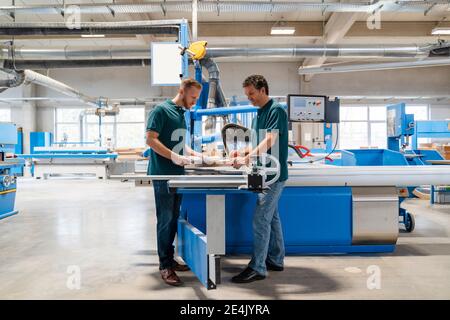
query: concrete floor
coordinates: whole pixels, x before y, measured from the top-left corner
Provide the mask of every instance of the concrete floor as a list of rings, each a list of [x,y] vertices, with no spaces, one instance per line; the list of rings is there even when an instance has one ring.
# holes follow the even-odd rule
[[[284,272],[278,273],[272,272],[266,280],[244,285],[234,285],[229,280],[248,261],[246,256],[223,258],[223,282],[218,290],[206,290],[191,272],[179,274],[185,282],[185,286],[176,288],[165,285],[160,279],[156,251],[154,204],[152,188],[146,187],[137,188],[131,183],[112,181],[55,179],[46,181],[20,179],[16,206],[21,212],[17,215],[0,221],[0,299],[233,299],[450,299],[450,205],[436,205],[431,209],[427,201],[411,200],[405,205],[416,217],[416,230],[411,234],[401,233],[396,251],[391,254],[376,254],[337,256],[290,256],[286,258]],[[368,289],[373,268],[378,268],[380,276],[379,289]]]

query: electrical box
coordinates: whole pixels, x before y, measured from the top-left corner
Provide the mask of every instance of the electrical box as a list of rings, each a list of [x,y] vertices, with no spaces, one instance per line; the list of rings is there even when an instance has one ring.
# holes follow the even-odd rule
[[[183,58],[180,53],[179,42],[152,42],[151,47],[151,82],[152,86],[177,86],[181,83],[181,79],[183,76]]]
[[[292,95],[288,95],[288,104],[289,120],[295,122],[307,121],[320,122],[325,122],[325,96],[314,96]]]
[[[18,137],[17,133],[17,129],[16,125],[8,122],[0,122],[0,144],[3,145],[13,145],[17,144]]]
[[[287,98],[289,121],[294,122],[314,122],[339,123],[339,107],[340,105],[339,98],[332,101],[326,96],[315,96],[294,94],[290,94]]]
[[[325,108],[325,122],[328,123],[339,123],[340,121],[340,99],[336,98],[334,100],[330,100],[327,96]]]

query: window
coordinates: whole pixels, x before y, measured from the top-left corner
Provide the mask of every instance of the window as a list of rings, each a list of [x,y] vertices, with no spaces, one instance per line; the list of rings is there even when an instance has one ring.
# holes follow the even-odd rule
[[[116,116],[105,116],[100,118],[95,115],[87,115],[86,117],[84,133],[84,142],[98,142],[101,134],[101,141],[103,146],[110,145],[115,148],[115,126]],[[101,125],[99,124],[101,119]],[[108,142],[111,141],[111,143]]]
[[[405,107],[406,114],[414,114],[414,120],[429,120],[429,109],[427,105],[409,105]]]
[[[80,138],[80,114],[85,109],[81,108],[56,108],[55,115],[55,141],[59,142],[63,141],[74,142],[79,142]]]
[[[133,148],[145,146],[145,111],[143,107],[134,107],[130,108],[121,108],[120,112],[117,116],[116,137],[116,143],[117,147],[129,147]]]
[[[386,106],[382,105],[366,106],[368,105],[351,105],[347,106],[343,105],[340,109],[341,122],[339,128],[339,149],[351,149],[365,147],[382,148],[386,148],[387,141],[386,130]],[[416,120],[428,120],[429,109],[427,105],[407,105],[405,109],[407,114],[414,114]]]
[[[9,108],[4,107],[0,107],[0,122],[11,122],[11,109]]]
[[[106,116],[101,118],[101,127],[98,116],[92,114],[85,116],[84,123],[83,138],[84,142],[98,142],[101,134],[102,146],[110,145],[116,148],[130,147],[132,148],[145,146],[145,112],[143,107],[129,107],[131,108],[121,107],[118,116]],[[86,109],[74,108],[57,108],[56,113],[56,141],[63,141],[66,136],[68,142],[78,142],[80,139],[80,114]]]
[[[342,121],[340,125],[340,131],[339,144],[341,149],[353,149],[358,148],[367,144],[368,135],[367,122],[349,122],[351,121],[344,122]]]
[[[428,106],[424,105],[410,105],[405,108],[407,114],[414,114],[414,120],[429,120],[429,113]],[[418,138],[417,143],[418,141],[418,146],[423,143],[428,143],[432,142],[432,138]]]

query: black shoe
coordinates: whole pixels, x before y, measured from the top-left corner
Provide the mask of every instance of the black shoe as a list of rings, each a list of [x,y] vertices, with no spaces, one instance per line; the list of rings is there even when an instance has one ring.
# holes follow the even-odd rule
[[[254,281],[261,280],[265,279],[265,276],[260,274],[248,266],[246,269],[239,274],[235,276],[231,279],[232,282],[237,283],[249,283]]]
[[[272,271],[283,271],[284,269],[284,267],[282,266],[278,266],[269,262],[266,262],[266,266],[267,270]]]

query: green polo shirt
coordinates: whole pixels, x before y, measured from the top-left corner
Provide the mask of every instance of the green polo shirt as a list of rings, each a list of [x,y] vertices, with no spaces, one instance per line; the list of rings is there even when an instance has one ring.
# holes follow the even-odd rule
[[[174,147],[177,146],[180,151],[178,153],[182,156],[184,148],[180,148],[180,142],[184,147],[184,135],[178,134],[176,132],[176,137],[171,135],[178,129],[182,129],[186,130],[185,113],[184,108],[177,105],[172,100],[166,100],[166,101],[156,106],[150,113],[148,117],[146,130],[159,133],[158,139],[169,149],[173,151]],[[180,175],[184,174],[184,168],[175,164],[171,160],[161,156],[151,149],[150,153],[149,164],[147,174],[152,175]]]
[[[288,120],[286,111],[280,104],[271,99],[270,99],[268,103],[257,110],[257,116],[253,119],[252,126],[257,138],[255,146],[265,139],[266,133],[274,130],[278,130],[278,138],[274,146],[267,152],[272,155],[272,149],[276,152],[278,146],[278,156],[277,154],[273,154],[280,161],[280,175],[278,182],[286,181],[288,178],[288,169],[287,165],[288,151]],[[255,139],[253,139],[254,143]]]

